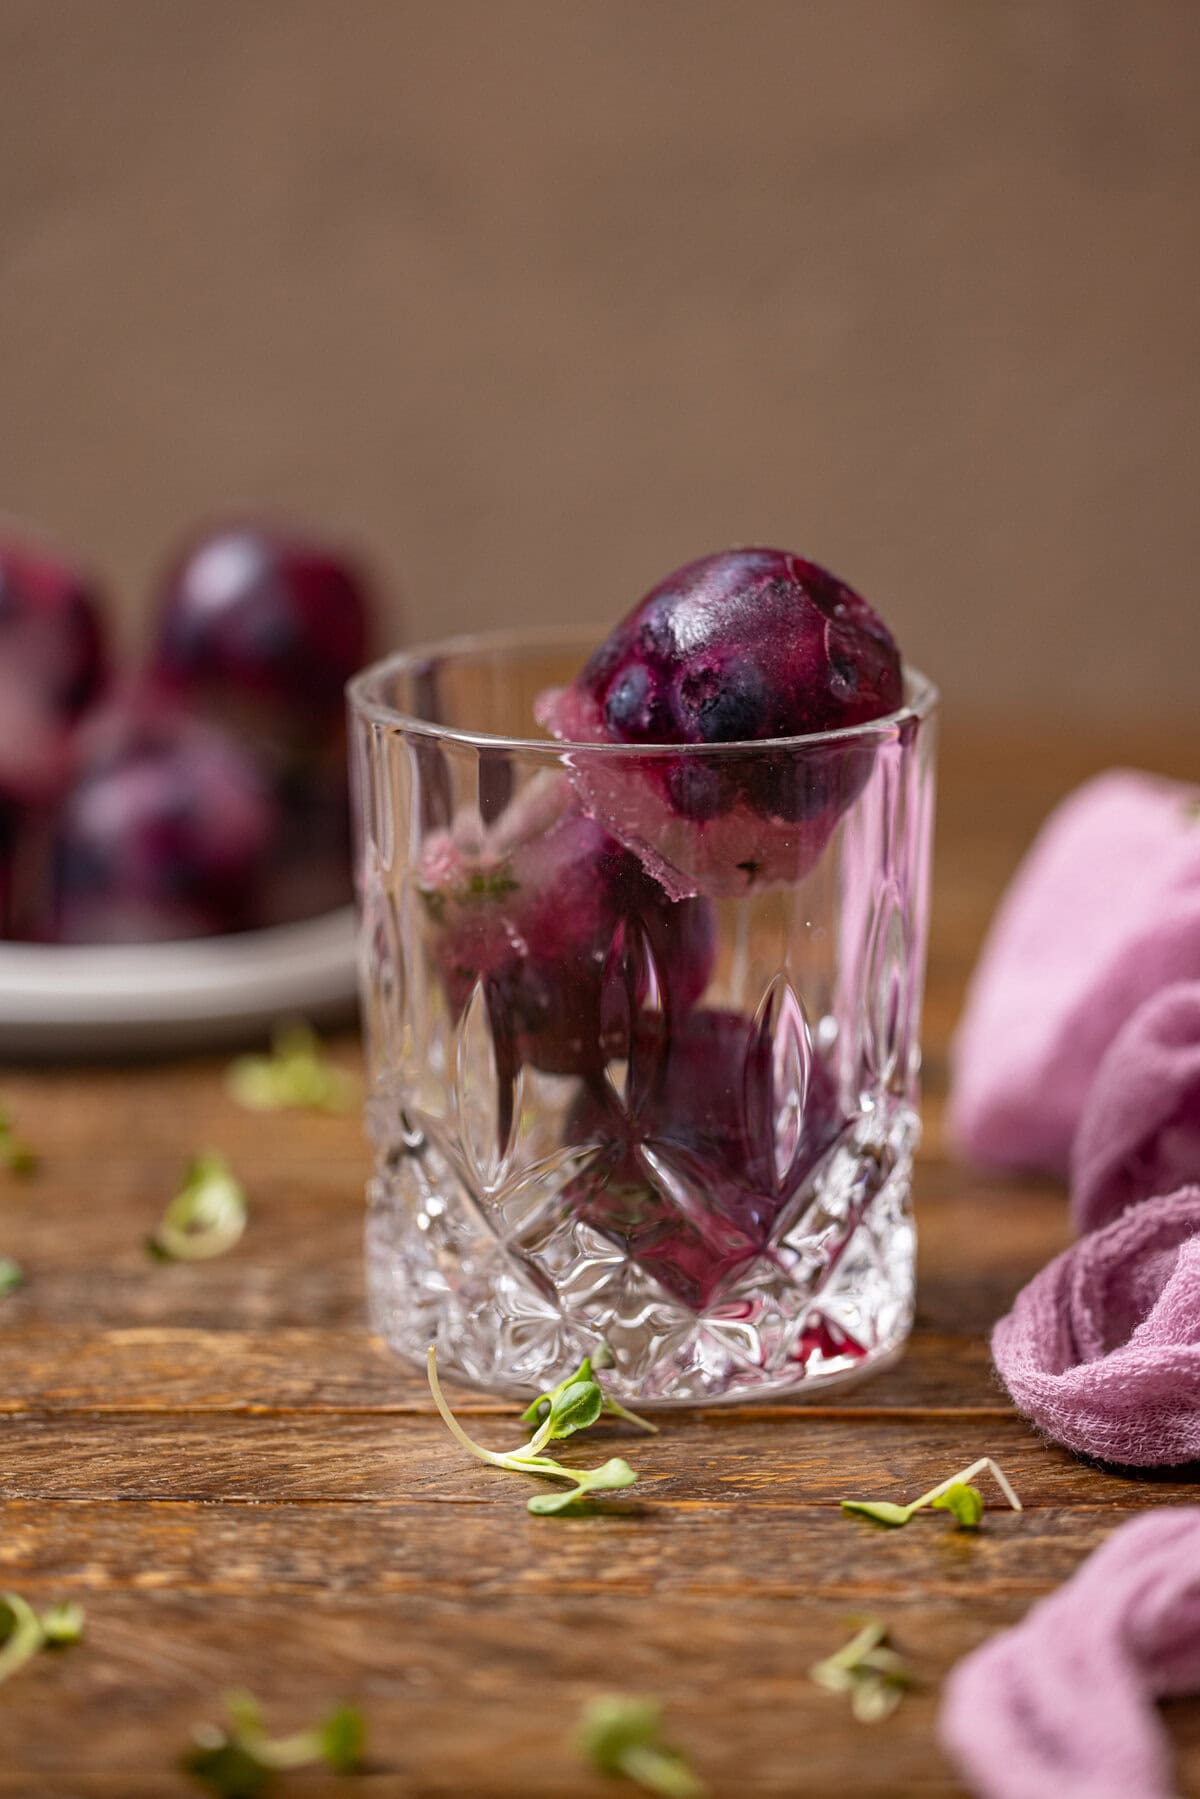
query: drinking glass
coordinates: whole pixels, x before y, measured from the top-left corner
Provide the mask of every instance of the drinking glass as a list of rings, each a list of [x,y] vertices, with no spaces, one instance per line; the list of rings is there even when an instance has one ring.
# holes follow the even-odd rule
[[[538,1393],[590,1354],[622,1401],[667,1405],[819,1391],[883,1366],[901,1350],[913,1316],[912,1160],[918,1137],[919,1023],[928,917],[937,692],[919,671],[907,670],[902,710],[851,730],[735,745],[563,744],[536,736],[534,701],[582,667],[597,633],[543,632],[469,638],[412,650],[370,668],[351,684],[362,998],[369,1066],[368,1127],[376,1149],[366,1225],[368,1285],[374,1327],[404,1356],[419,1361],[434,1343],[442,1369],[500,1393]]]

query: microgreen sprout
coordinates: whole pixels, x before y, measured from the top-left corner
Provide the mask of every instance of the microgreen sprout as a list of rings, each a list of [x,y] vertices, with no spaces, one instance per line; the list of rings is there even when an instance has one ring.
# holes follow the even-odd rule
[[[577,1745],[581,1756],[603,1774],[622,1776],[647,1791],[673,1799],[703,1799],[709,1790],[688,1766],[681,1753],[661,1739],[661,1705],[655,1700],[613,1695],[594,1698],[585,1708],[577,1728]]]
[[[840,1650],[810,1668],[810,1679],[830,1692],[850,1694],[853,1715],[862,1723],[882,1722],[894,1711],[912,1681],[906,1660],[888,1643],[888,1628],[881,1619],[870,1617],[862,1620],[856,1633]]]
[[[595,1379],[579,1377],[588,1364],[530,1406],[524,1421],[533,1423],[530,1413],[546,1408],[528,1443],[508,1452],[491,1452],[473,1441],[453,1414],[443,1394],[436,1366],[436,1350],[431,1344],[427,1358],[428,1383],[438,1411],[454,1437],[471,1455],[493,1467],[566,1483],[570,1491],[559,1494],[535,1496],[528,1501],[528,1510],[535,1515],[554,1515],[573,1510],[594,1494],[632,1486],[638,1476],[622,1458],[613,1458],[595,1470],[570,1469],[542,1453],[550,1442],[567,1438],[597,1422],[605,1410],[603,1393]]]
[[[58,1604],[39,1616],[24,1598],[14,1593],[2,1593],[0,1597],[0,1684],[5,1681],[43,1648],[54,1648],[78,1642],[84,1634],[84,1610],[75,1603]]]
[[[0,1299],[14,1292],[24,1284],[25,1278],[24,1270],[16,1260],[8,1256],[0,1257]]]
[[[181,1190],[168,1205],[155,1232],[145,1241],[148,1252],[159,1260],[204,1260],[225,1253],[239,1241],[246,1227],[248,1211],[245,1189],[231,1172],[224,1158],[213,1151],[197,1155],[188,1166]]]
[[[41,1624],[35,1612],[23,1598],[13,1593],[3,1593],[0,1599],[0,1683],[7,1679],[43,1647],[44,1635]]]
[[[26,1176],[35,1172],[39,1163],[39,1156],[27,1143],[15,1134],[10,1120],[5,1112],[0,1111],[0,1167],[17,1176]]]
[[[270,1738],[266,1735],[258,1702],[248,1692],[236,1691],[225,1695],[228,1726],[201,1725],[192,1730],[194,1745],[183,1758],[183,1769],[221,1799],[253,1799],[267,1791],[275,1774],[323,1762],[338,1772],[352,1772],[361,1765],[366,1733],[362,1716],[355,1708],[340,1705],[319,1725],[284,1738]]]
[[[226,1076],[227,1089],[236,1102],[249,1110],[264,1112],[297,1109],[317,1110],[338,1113],[346,1111],[354,1101],[356,1086],[350,1075],[327,1060],[316,1033],[305,1022],[293,1022],[276,1029],[269,1054],[241,1056],[230,1063]]]
[[[976,1529],[983,1515],[983,1500],[978,1488],[970,1484],[977,1475],[986,1472],[990,1474],[1008,1503],[1017,1513],[1022,1510],[1021,1502],[1001,1468],[991,1458],[983,1457],[965,1469],[943,1481],[906,1506],[886,1501],[875,1502],[844,1500],[840,1503],[845,1512],[863,1516],[879,1524],[894,1528],[906,1525],[916,1513],[928,1507],[951,1511],[960,1528]]]
[[[604,1351],[595,1358],[585,1357],[577,1369],[554,1388],[547,1391],[534,1400],[522,1415],[522,1422],[534,1426],[543,1421],[559,1396],[574,1383],[587,1383],[597,1387],[601,1395],[601,1410],[603,1415],[617,1417],[650,1434],[657,1434],[659,1427],[649,1420],[627,1409],[600,1387],[594,1372],[595,1367],[611,1366],[611,1353]]]
[[[961,1529],[977,1529],[981,1521],[984,1509],[982,1496],[977,1486],[960,1482],[955,1483],[931,1502],[932,1509],[946,1510],[952,1514]]]
[[[85,1612],[77,1602],[60,1602],[42,1613],[40,1622],[47,1647],[60,1647],[77,1643],[83,1636],[85,1624]]]
[[[528,1500],[527,1509],[532,1515],[547,1516],[576,1510],[582,1503],[599,1493],[627,1488],[636,1482],[637,1474],[623,1458],[612,1458],[596,1469],[581,1471],[565,1470],[577,1483],[570,1491],[536,1495]]]

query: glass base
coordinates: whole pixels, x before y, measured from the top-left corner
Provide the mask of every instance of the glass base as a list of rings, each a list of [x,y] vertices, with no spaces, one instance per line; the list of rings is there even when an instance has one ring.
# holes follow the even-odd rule
[[[512,1186],[487,1191],[470,1172],[437,1122],[405,1113],[403,1132],[383,1142],[368,1196],[367,1269],[372,1326],[403,1356],[421,1364],[434,1343],[442,1373],[492,1391],[527,1396],[551,1387],[586,1355],[610,1354],[605,1384],[624,1403],[645,1407],[708,1403],[785,1394],[808,1399],[889,1365],[899,1354],[912,1323],[915,1244],[910,1202],[912,1159],[919,1132],[916,1112],[898,1102],[890,1112],[872,1108],[855,1119],[778,1214],[762,1248],[696,1281],[669,1238],[650,1254],[586,1220],[571,1199],[590,1153],[586,1148],[549,1157]],[[682,1216],[706,1197],[677,1194]]]

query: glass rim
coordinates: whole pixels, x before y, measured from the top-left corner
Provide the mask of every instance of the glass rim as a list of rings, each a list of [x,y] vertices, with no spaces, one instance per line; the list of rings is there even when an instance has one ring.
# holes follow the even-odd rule
[[[935,684],[918,668],[904,661],[905,704],[887,714],[849,726],[779,738],[734,740],[709,743],[623,743],[496,734],[445,725],[424,719],[389,702],[380,695],[385,681],[443,660],[491,652],[514,652],[579,645],[584,659],[608,633],[604,628],[561,625],[508,628],[457,635],[412,645],[369,664],[348,680],[345,690],[351,713],[373,724],[462,747],[559,757],[576,751],[606,758],[672,758],[777,749],[800,750],[826,744],[854,742],[891,737],[906,723],[923,721],[935,710],[941,697]]]

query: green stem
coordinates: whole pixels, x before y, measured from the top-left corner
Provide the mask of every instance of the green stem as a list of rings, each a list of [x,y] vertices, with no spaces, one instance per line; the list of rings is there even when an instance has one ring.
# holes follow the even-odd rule
[[[445,1400],[437,1372],[435,1347],[430,1345],[427,1355],[427,1375],[432,1397],[443,1420],[457,1441],[475,1457],[491,1465],[504,1469],[508,1467],[508,1457],[491,1452],[474,1442],[460,1425]]]
[[[604,1411],[615,1416],[650,1434],[658,1434],[660,1427],[655,1423],[633,1412],[605,1393],[604,1398]]]
[[[435,1347],[430,1345],[427,1355],[427,1372],[431,1393],[441,1417],[457,1441],[476,1458],[492,1466],[508,1471],[526,1473],[548,1478],[565,1480],[570,1485],[578,1482],[579,1474],[535,1453],[546,1440],[541,1429],[524,1449],[502,1453],[491,1452],[474,1442],[458,1422],[445,1399],[437,1372]]]
[[[827,1658],[823,1665],[849,1671],[857,1665],[865,1655],[882,1644],[887,1636],[887,1628],[880,1620],[870,1619],[862,1627],[857,1634],[844,1645],[842,1649]]]
[[[553,1406],[547,1411],[547,1417],[539,1427],[523,1451],[512,1452],[519,1456],[536,1458],[551,1439],[552,1428]]]
[[[246,1745],[262,1765],[278,1771],[286,1771],[306,1767],[322,1758],[322,1743],[319,1731],[305,1730],[287,1737],[275,1739],[260,1738]]]
[[[981,1457],[969,1467],[943,1481],[905,1508],[910,1516],[928,1505],[958,1484],[967,1484],[984,1471],[989,1472],[1012,1508],[1018,1512],[1023,1509],[1019,1498],[1001,1469],[991,1458]]]

